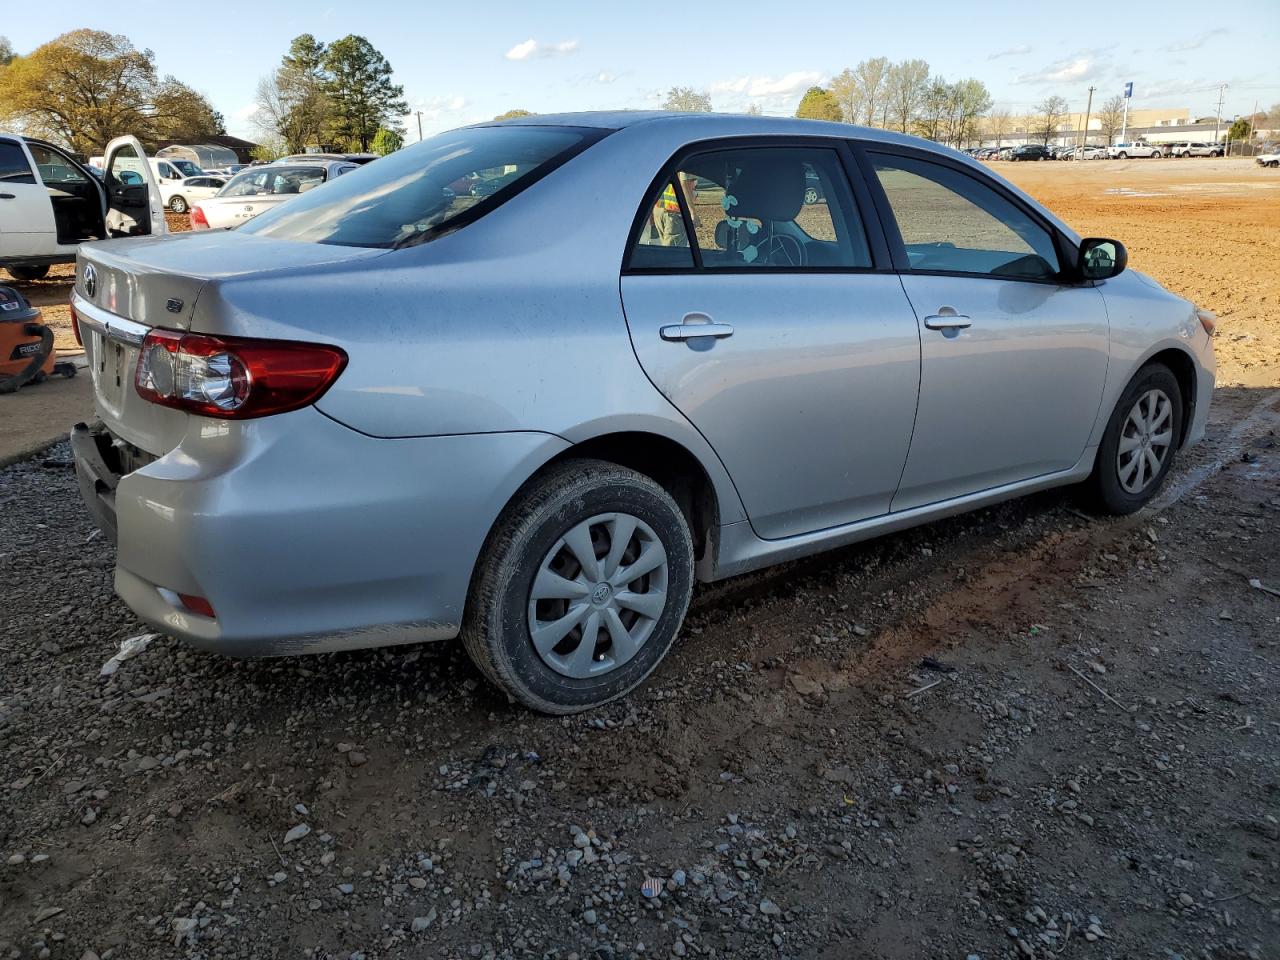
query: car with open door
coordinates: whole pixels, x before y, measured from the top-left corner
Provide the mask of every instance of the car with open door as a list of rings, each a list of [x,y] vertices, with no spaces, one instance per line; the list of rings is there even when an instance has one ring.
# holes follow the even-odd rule
[[[403,148],[230,229],[83,246],[72,301],[93,376],[98,423],[74,428],[72,450],[86,506],[116,543],[115,590],[145,623],[198,647],[230,655],[282,655],[460,638],[481,672],[512,698],[535,709],[570,714],[626,694],[658,666],[677,637],[696,581],[714,581],[1051,487],[1074,485],[1100,513],[1132,513],[1152,499],[1182,448],[1203,437],[1214,382],[1213,317],[1131,269],[1119,240],[1083,236],[981,163],[933,142],[847,124],[745,116],[623,111],[522,118],[448,131]],[[483,197],[450,186],[501,168],[503,181]]]
[[[74,261],[79,244],[87,241],[167,233],[158,184],[140,142],[133,136],[116,138],[106,146],[101,174],[82,164],[63,148],[40,139],[0,132],[0,265],[18,280],[43,278],[52,264]]]

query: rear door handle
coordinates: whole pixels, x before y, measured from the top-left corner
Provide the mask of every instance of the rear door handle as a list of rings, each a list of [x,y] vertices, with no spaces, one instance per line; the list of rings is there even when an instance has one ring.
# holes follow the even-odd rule
[[[923,322],[928,329],[939,330],[956,330],[968,328],[973,324],[970,317],[959,314],[954,308],[947,306],[941,306],[937,314],[926,316]]]
[[[0,193],[0,200],[7,200],[16,199],[15,195],[8,193]]]
[[[732,336],[734,329],[730,324],[707,322],[686,322],[680,324],[666,325],[660,328],[660,337],[666,341],[681,341],[704,337],[709,337],[720,339]],[[689,315],[693,317],[703,315]]]

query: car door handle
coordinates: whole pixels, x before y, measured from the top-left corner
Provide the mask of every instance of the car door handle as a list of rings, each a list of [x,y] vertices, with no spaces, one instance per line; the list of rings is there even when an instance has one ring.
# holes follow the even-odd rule
[[[939,330],[957,330],[967,328],[973,324],[970,317],[959,314],[954,308],[947,306],[941,306],[937,314],[926,316],[923,322],[928,329]]]
[[[660,337],[666,341],[681,341],[704,337],[722,339],[733,335],[734,329],[730,324],[709,322],[707,323],[686,323],[667,325],[660,328]]]
[[[0,200],[11,200],[16,198],[14,194],[8,193],[0,193]]]

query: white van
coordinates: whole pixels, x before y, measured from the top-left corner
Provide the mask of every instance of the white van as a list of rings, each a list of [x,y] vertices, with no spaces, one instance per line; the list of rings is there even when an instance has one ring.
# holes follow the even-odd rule
[[[74,261],[79,243],[100,239],[168,233],[160,190],[154,171],[139,141],[131,136],[116,138],[109,143],[97,172],[77,161],[65,149],[35,138],[0,132],[0,265],[18,280],[35,280],[47,275],[49,265]]]

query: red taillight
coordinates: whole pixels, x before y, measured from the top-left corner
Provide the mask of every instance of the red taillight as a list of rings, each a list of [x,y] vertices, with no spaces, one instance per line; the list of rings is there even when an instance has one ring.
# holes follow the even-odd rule
[[[192,208],[189,217],[191,230],[205,229],[209,229],[210,225],[204,212],[198,205]]]
[[[73,304],[70,307],[70,313],[74,337],[78,345],[83,347],[83,340],[79,325],[79,320],[77,312]]]
[[[178,597],[182,603],[188,610],[211,619],[215,619],[215,613],[209,601],[202,597],[192,595],[188,595],[179,593]]]
[[[314,403],[336,379],[348,361],[345,353],[336,347],[293,342],[204,335],[155,328],[147,333],[140,353],[135,378],[137,393],[148,401],[202,415],[226,419],[251,419],[289,411]]]

